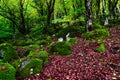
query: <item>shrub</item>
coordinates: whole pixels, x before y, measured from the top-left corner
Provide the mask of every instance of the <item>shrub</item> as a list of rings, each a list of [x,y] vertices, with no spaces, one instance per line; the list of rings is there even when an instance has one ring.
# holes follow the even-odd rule
[[[45,51],[41,51],[37,52],[35,51],[31,51],[28,56],[29,57],[38,58],[42,60],[44,61],[42,62],[48,62],[48,53]]]
[[[0,80],[16,80],[15,77],[16,70],[13,66],[8,63],[4,63],[0,62]]]
[[[6,43],[2,43],[1,45],[0,43],[0,56],[4,62],[9,62],[17,58],[18,58],[18,54],[17,53],[11,44]]]
[[[98,52],[105,52],[106,49],[103,43],[101,44],[100,45],[96,50]]]
[[[43,61],[40,59],[34,58],[30,58],[32,59],[27,58],[26,60],[22,61],[22,62],[18,71],[19,72],[21,76],[26,77],[28,77],[33,74],[39,73],[42,69],[43,65]]]
[[[73,26],[75,25],[68,27],[69,30],[71,34],[70,33],[70,37],[75,37],[76,32],[78,34],[80,34],[85,32],[85,27],[81,26]]]
[[[62,55],[62,56],[71,54],[72,52],[71,47],[72,47],[70,43],[65,41],[61,42],[57,42],[54,44],[49,47],[51,48],[49,48],[51,53],[57,55]]]

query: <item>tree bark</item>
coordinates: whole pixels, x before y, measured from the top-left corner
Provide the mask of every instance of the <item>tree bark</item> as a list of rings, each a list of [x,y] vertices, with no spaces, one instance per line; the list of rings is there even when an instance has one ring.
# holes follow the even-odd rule
[[[86,18],[87,16],[86,26],[86,30],[87,32],[92,30],[92,13],[90,0],[85,0],[85,6],[87,14]]]

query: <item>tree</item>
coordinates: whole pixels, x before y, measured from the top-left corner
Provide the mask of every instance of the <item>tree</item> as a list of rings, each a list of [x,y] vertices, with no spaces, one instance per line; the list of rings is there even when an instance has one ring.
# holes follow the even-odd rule
[[[86,23],[86,30],[87,32],[92,30],[92,18],[93,14],[92,16],[91,4],[90,0],[85,0],[85,6],[87,15],[86,13],[87,16],[85,17],[87,18]]]
[[[28,5],[31,5],[29,4],[30,0],[26,1],[27,0],[13,0],[15,1],[11,0],[7,1],[9,0],[1,0],[0,3],[0,15],[5,18],[9,20],[13,25],[14,32],[16,28],[17,30],[18,28],[18,30],[21,34],[26,35],[28,32],[29,34],[30,27],[29,29],[30,25],[28,27],[29,21],[30,20],[32,19],[26,19],[30,17],[28,16],[31,16],[31,14],[27,14],[31,11],[28,11]],[[34,15],[33,13],[32,15]],[[31,25],[32,27],[32,24]]]

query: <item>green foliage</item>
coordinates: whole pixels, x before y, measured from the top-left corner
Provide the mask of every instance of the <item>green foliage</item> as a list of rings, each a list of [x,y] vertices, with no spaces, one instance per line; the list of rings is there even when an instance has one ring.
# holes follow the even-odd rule
[[[70,21],[64,18],[62,19],[63,18],[58,18],[51,21],[53,22],[51,23],[55,24],[66,23]]]
[[[29,57],[38,58],[42,60],[44,61],[42,62],[49,62],[48,59],[48,53],[45,51],[40,51],[38,52],[34,51],[30,51],[29,55],[27,56]]]
[[[103,43],[101,44],[100,45],[96,50],[98,52],[105,52],[106,49]]]
[[[68,55],[72,53],[71,47],[72,47],[70,43],[65,41],[63,42],[56,42],[56,43],[51,45],[49,49],[50,49],[51,54],[60,55],[65,56],[63,55]]]
[[[35,40],[40,40],[45,38],[47,36],[43,33],[45,33],[45,26],[39,25],[39,24],[35,26],[32,28],[31,29],[30,36],[33,40],[37,41]]]
[[[33,74],[39,73],[42,69],[43,65],[43,61],[41,59],[33,58],[29,60],[25,65],[20,67],[19,70],[20,75],[24,77],[28,77]]]
[[[106,29],[97,29],[97,30],[85,33],[82,35],[84,39],[91,40],[101,40],[109,36],[110,36],[109,31]]]
[[[69,31],[65,29],[67,28],[64,28],[60,30],[56,33],[56,37],[59,37],[57,38],[61,37],[65,37],[68,32]]]
[[[93,30],[98,29],[102,29],[104,27],[99,23],[95,22],[93,25]]]
[[[71,38],[69,42],[73,44],[77,44],[77,38]]]
[[[7,39],[11,38],[13,35],[12,29],[10,27],[4,26],[5,27],[0,27],[0,39],[6,38]]]
[[[15,77],[16,70],[13,66],[8,63],[4,63],[0,62],[0,80],[16,80]]]
[[[1,45],[0,43],[0,56],[4,62],[9,62],[17,58],[18,58],[18,54],[17,53],[11,44],[6,43],[2,43]]]

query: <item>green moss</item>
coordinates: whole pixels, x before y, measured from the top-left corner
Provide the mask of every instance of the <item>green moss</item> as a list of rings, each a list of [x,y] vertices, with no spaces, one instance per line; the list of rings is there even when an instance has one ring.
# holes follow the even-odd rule
[[[105,52],[106,49],[103,43],[101,44],[100,45],[96,50],[98,52]]]
[[[43,62],[49,62],[48,57],[48,53],[45,51],[41,51],[37,52],[35,51],[31,51],[28,56],[29,57],[38,58],[43,60]]]
[[[84,39],[89,40],[91,40],[93,37],[94,33],[92,32],[87,32],[82,35]]]
[[[12,44],[18,46],[25,46],[26,45],[26,41],[22,39],[20,39],[13,41]]]
[[[0,62],[0,80],[16,80],[15,77],[16,70],[13,66],[8,63],[4,63]]]
[[[77,38],[71,38],[69,42],[73,44],[77,44]]]
[[[29,48],[34,49],[39,49],[40,47],[41,46],[37,44],[36,44],[29,45]]]
[[[5,62],[9,62],[17,58],[18,58],[18,54],[17,53],[11,44],[6,43],[2,43],[1,45],[0,43],[0,57],[2,57],[2,60]]]
[[[17,60],[13,62],[12,63],[12,64],[15,68],[17,71],[18,69],[19,68],[22,61],[23,60]]]
[[[55,44],[51,45],[49,49],[50,49],[51,54],[60,55],[65,56],[63,55],[68,55],[72,53],[71,47],[72,47],[70,43],[71,42],[67,42],[65,41],[63,42],[56,42]]]
[[[43,65],[43,61],[41,59],[33,58],[31,59],[24,65],[23,65],[20,67],[18,72],[19,72],[21,76],[26,77],[28,77],[33,74],[39,73],[42,69]],[[21,64],[23,64],[22,62]]]
[[[37,44],[42,45],[47,45],[48,43],[48,41],[44,40],[40,40],[36,42]]]
[[[106,29],[99,29],[89,32],[87,32],[82,35],[84,39],[89,40],[100,40],[104,39],[109,36],[110,36],[109,31]]]
[[[104,27],[99,23],[95,22],[93,25],[93,29],[95,30],[96,29],[102,29]]]
[[[99,40],[103,39],[109,36],[110,36],[109,31],[106,29],[97,29],[99,30],[95,30],[94,35],[94,39]]]

